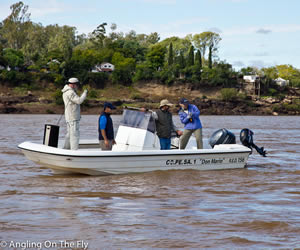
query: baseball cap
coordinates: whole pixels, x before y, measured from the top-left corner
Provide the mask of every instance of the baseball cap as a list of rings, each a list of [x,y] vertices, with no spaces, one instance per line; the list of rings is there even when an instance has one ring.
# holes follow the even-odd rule
[[[74,78],[70,78],[68,81],[68,83],[75,84],[80,84],[79,80],[77,78],[73,77]]]
[[[109,102],[105,102],[104,105],[104,109],[108,107],[108,108],[113,109],[117,109],[112,105],[113,104]]]
[[[187,104],[190,102],[185,98],[180,98],[182,99],[178,102],[181,104]]]

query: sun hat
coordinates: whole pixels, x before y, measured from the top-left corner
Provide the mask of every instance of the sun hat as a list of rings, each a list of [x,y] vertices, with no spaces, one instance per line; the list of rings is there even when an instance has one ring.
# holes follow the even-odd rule
[[[162,100],[161,100],[160,104],[160,108],[164,106],[170,106],[174,105],[167,100],[168,99],[164,99]]]
[[[74,78],[70,78],[68,81],[68,83],[75,84],[80,84],[79,80],[77,78],[73,77]]]
[[[105,102],[104,105],[104,109],[108,108],[107,107],[111,109],[117,109],[112,105],[113,104],[109,102]]]

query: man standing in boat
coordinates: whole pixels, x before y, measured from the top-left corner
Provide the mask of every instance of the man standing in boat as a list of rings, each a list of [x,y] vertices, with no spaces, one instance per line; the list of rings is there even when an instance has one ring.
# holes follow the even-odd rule
[[[113,124],[112,120],[110,116],[113,109],[117,109],[109,102],[105,102],[104,105],[104,110],[100,116],[99,119],[98,126],[99,140],[100,148],[107,151],[112,149],[112,145],[116,144],[115,140],[114,139],[114,133]]]
[[[194,105],[189,103],[189,102],[186,98],[182,98],[179,103],[179,104],[181,108],[179,111],[179,116],[181,121],[184,125],[184,130],[183,134],[180,139],[180,149],[185,149],[191,135],[194,133],[194,134],[196,138],[197,145],[197,149],[202,149],[203,147],[202,134],[202,125],[199,117],[200,113],[199,109]]]
[[[171,112],[169,110],[171,106],[173,106],[172,102],[171,104],[167,99],[161,100],[160,107],[158,111],[152,113],[152,116],[155,120],[157,134],[159,138],[160,142],[160,149],[162,150],[166,150],[171,149],[171,138],[172,132],[176,132],[178,136],[182,135],[182,131],[178,130],[174,124],[173,121]]]
[[[77,78],[70,78],[67,83],[62,90],[63,94],[63,99],[65,107],[65,118],[67,125],[67,133],[65,139],[64,149],[78,150],[80,133],[79,128],[79,123],[81,118],[80,113],[80,104],[86,99],[87,95],[87,90],[85,90],[79,98],[76,91],[78,89],[79,81]]]

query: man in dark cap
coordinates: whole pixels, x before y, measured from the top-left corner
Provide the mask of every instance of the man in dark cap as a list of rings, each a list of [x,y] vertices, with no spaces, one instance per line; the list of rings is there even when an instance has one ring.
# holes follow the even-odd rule
[[[104,109],[99,118],[98,127],[100,148],[103,150],[110,150],[112,149],[112,145],[116,143],[114,139],[114,133],[113,124],[112,120],[110,116],[113,109],[117,109],[109,102],[105,102],[104,105]]]
[[[180,139],[180,149],[185,149],[191,135],[194,134],[196,138],[197,146],[198,150],[203,148],[202,133],[202,125],[199,117],[200,113],[199,109],[194,105],[189,103],[189,102],[186,98],[182,98],[179,102],[179,104],[181,108],[179,111],[179,116],[181,121],[184,125],[184,130],[183,134]]]

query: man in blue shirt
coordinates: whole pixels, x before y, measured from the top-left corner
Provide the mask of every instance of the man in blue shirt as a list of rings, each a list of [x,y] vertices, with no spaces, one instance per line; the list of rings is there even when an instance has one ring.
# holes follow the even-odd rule
[[[196,105],[190,104],[188,100],[184,98],[182,98],[179,103],[179,104],[181,108],[179,111],[179,116],[181,121],[184,125],[184,130],[183,134],[180,139],[180,149],[185,149],[191,135],[194,133],[194,134],[196,138],[197,145],[197,149],[202,149],[203,147],[202,134],[202,125],[199,117],[200,113],[200,112]]]
[[[117,109],[110,103],[105,101],[104,106],[104,110],[101,114],[99,118],[98,126],[99,140],[100,148],[103,150],[110,150],[112,149],[112,145],[116,143],[114,139],[114,135],[113,124],[112,120],[110,116],[113,109]]]

